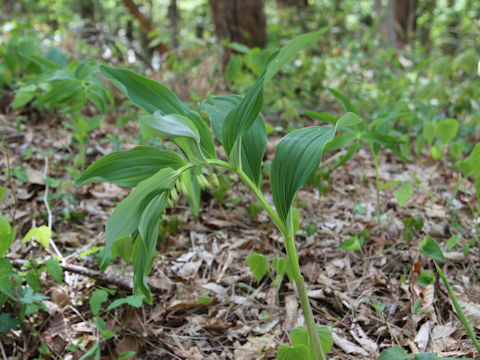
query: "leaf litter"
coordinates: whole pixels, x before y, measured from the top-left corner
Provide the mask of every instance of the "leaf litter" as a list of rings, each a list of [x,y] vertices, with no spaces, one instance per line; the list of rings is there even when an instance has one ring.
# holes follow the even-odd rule
[[[434,200],[417,190],[404,207],[398,206],[393,189],[381,190],[383,223],[375,223],[375,174],[373,160],[367,151],[359,151],[349,162],[332,173],[327,196],[310,186],[299,192],[297,204],[301,205],[302,225],[309,218],[317,228],[313,235],[297,238],[297,247],[316,321],[332,328],[334,342],[333,355],[341,359],[375,359],[384,348],[402,346],[414,351],[430,351],[449,357],[474,356],[473,347],[455,314],[443,284],[437,280],[429,286],[419,286],[417,279],[422,271],[434,272],[432,264],[417,253],[418,245],[426,234],[444,244],[453,233],[458,233],[464,241],[474,236],[474,219],[468,217],[468,202],[473,200],[473,184],[465,181],[451,209],[447,205],[456,183],[456,173],[443,164],[425,156],[405,165],[385,151],[379,153],[381,181],[412,180],[413,173],[426,189],[440,197]],[[266,277],[258,284],[248,268],[246,258],[254,251],[267,255],[270,261],[277,256],[283,256],[280,236],[263,212],[251,219],[247,207],[253,195],[237,181],[227,192],[227,199],[236,199],[222,203],[206,192],[202,198],[202,212],[199,220],[193,219],[186,206],[167,210],[166,220],[181,219],[178,233],[169,233],[158,246],[159,256],[155,260],[149,282],[154,285],[154,306],[143,305],[139,310],[125,305],[108,311],[105,304],[98,314],[116,336],[102,343],[102,354],[117,357],[128,351],[134,351],[138,359],[274,359],[278,345],[289,342],[285,334],[294,327],[303,324],[293,287],[284,279],[277,294],[273,283]],[[37,349],[24,350],[27,345],[44,343],[51,352],[65,358],[77,358],[97,341],[97,333],[87,300],[97,285],[94,279],[73,273],[70,286],[56,284],[48,275],[42,278],[44,289],[51,300],[46,301],[48,313],[40,312],[21,330],[2,334],[2,343],[11,352],[12,358],[34,353]],[[69,263],[96,270],[95,251],[88,255],[81,254],[104,244],[104,224],[114,205],[128,194],[127,190],[104,182],[79,187],[69,186],[61,191],[71,194],[76,201],[56,200],[54,208],[54,239]],[[47,176],[70,181],[65,171],[71,153],[64,131],[46,120],[28,126],[23,141],[15,140],[8,143],[12,166],[19,166],[25,170],[28,182],[14,178],[18,201],[16,220],[19,237],[23,236],[33,224],[46,225],[45,209],[40,199],[45,190],[42,172],[44,154],[46,149],[52,165]],[[472,326],[479,330],[480,283],[475,271],[480,267],[479,249],[475,245],[466,257],[459,247],[445,253],[447,260],[444,270]],[[9,256],[16,259],[45,258],[45,250],[33,242],[21,245],[16,241]],[[421,216],[425,224],[408,245],[402,237],[403,218]],[[355,234],[366,230],[370,233],[361,253],[337,250],[340,244]],[[128,279],[132,279],[132,267],[116,260],[105,272]],[[122,137],[136,132],[136,126],[131,124],[119,129],[108,122],[106,128]],[[113,294],[109,301],[131,295],[128,289],[107,285]],[[2,133],[15,134],[12,122],[4,116],[0,124]],[[0,205],[1,214],[10,214],[14,201],[8,196]],[[91,141],[96,145],[105,135],[107,129],[98,129],[91,134]],[[460,232],[452,227],[454,211],[459,215]],[[98,146],[88,161],[101,156]],[[78,350],[67,350],[66,345],[79,343]],[[104,152],[114,151],[113,144],[104,144]],[[62,216],[67,211],[78,214],[74,219]],[[0,181],[7,184],[6,172],[2,170]],[[354,211],[356,204],[361,204],[362,214]],[[31,157],[24,157],[27,148],[32,148]],[[417,299],[421,310],[413,313]],[[267,155],[270,161],[274,155],[271,150]]]

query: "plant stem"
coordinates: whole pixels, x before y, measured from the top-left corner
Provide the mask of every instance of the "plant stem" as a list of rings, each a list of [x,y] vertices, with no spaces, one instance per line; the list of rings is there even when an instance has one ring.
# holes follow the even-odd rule
[[[371,148],[374,158],[375,169],[376,181],[376,197],[377,203],[376,208],[377,222],[379,225],[381,220],[380,201],[380,186],[379,171],[378,156],[379,155],[374,152],[373,148]]]
[[[293,225],[287,229],[284,223],[272,207],[267,201],[260,189],[256,185],[241,169],[238,169],[229,163],[219,160],[208,160],[209,164],[223,167],[235,172],[246,185],[252,190],[263,207],[282,234],[284,238],[284,244],[287,254],[287,256],[300,300],[301,307],[305,320],[310,339],[316,359],[322,360],[326,360],[325,355],[321,346],[321,342],[318,334],[303,277],[300,270],[297,253],[295,246],[293,230]]]

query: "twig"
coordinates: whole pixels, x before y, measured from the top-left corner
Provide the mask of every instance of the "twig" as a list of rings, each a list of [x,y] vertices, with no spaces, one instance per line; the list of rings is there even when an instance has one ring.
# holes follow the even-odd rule
[[[7,358],[4,348],[3,344],[0,339],[0,349],[2,356],[3,360],[7,360]]]
[[[103,272],[87,268],[82,266],[70,264],[64,264],[60,263],[61,268],[66,271],[82,275],[93,279],[100,283],[107,284],[111,284],[115,285],[120,288],[127,289],[125,290],[133,291],[132,279],[123,278],[113,274],[107,274]],[[11,261],[13,266],[20,268],[28,263],[28,260],[18,259],[12,259]],[[153,284],[149,283],[149,286],[153,292],[161,292],[164,290],[162,288]]]
[[[46,208],[48,215],[48,227],[51,231],[52,230],[52,226],[53,218],[51,210],[48,201],[49,184],[45,184],[45,193],[43,199],[44,204]],[[49,242],[53,249],[56,255],[63,261],[63,257],[61,253],[52,238],[50,236]],[[47,177],[48,173],[48,158],[49,157],[45,156],[45,165],[43,175],[44,180]]]
[[[12,177],[12,173],[11,172],[9,155],[8,150],[6,143],[5,136],[2,136],[2,140],[5,151],[5,153],[7,164],[7,169],[8,175],[7,173],[10,188],[11,190],[14,201],[14,207],[13,212],[12,223],[16,222],[15,221],[17,205],[17,200],[16,193]]]

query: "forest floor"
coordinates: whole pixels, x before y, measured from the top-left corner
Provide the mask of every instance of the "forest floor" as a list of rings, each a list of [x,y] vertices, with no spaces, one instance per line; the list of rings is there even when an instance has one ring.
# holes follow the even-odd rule
[[[316,321],[331,327],[335,343],[330,357],[341,359],[376,359],[383,349],[401,345],[412,352],[431,351],[443,357],[474,357],[474,347],[457,317],[442,281],[437,276],[433,284],[422,287],[416,281],[422,271],[435,273],[433,262],[418,252],[419,244],[427,234],[441,244],[447,261],[443,268],[472,326],[480,329],[480,282],[476,272],[480,267],[480,248],[473,245],[467,255],[461,245],[476,236],[470,204],[474,204],[474,185],[465,179],[454,200],[449,201],[460,176],[446,162],[436,161],[426,155],[414,158],[405,164],[388,150],[380,153],[380,183],[418,178],[435,199],[417,189],[405,206],[399,207],[392,188],[380,191],[381,223],[376,222],[375,166],[371,155],[365,148],[330,175],[328,194],[323,195],[311,185],[300,191],[297,203],[301,208],[303,230],[317,229],[311,236],[297,237],[297,247]],[[98,314],[116,336],[102,343],[103,359],[115,358],[127,351],[135,351],[137,359],[274,359],[278,345],[288,343],[288,332],[303,321],[294,288],[285,279],[277,292],[270,278],[266,277],[258,284],[247,266],[247,256],[254,251],[267,255],[270,260],[277,256],[284,256],[282,238],[263,211],[253,218],[247,209],[254,195],[232,176],[232,187],[227,189],[223,203],[208,192],[203,192],[200,219],[193,218],[184,199],[180,207],[167,210],[168,233],[158,247],[159,255],[148,278],[154,293],[153,306],[121,306],[107,312],[104,305]],[[2,333],[0,337],[9,359],[29,359],[37,356],[41,342],[54,354],[38,358],[76,359],[99,339],[88,301],[90,295],[99,285],[116,291],[109,301],[131,295],[128,286],[119,286],[73,272],[65,272],[65,283],[58,284],[44,272],[42,278],[49,312],[41,311],[29,319],[19,330]],[[46,189],[44,176],[72,181],[66,170],[72,161],[70,134],[55,118],[46,119],[44,114],[41,120],[30,120],[22,125],[21,136],[7,141],[10,167],[21,167],[29,181],[14,180],[17,202],[15,222],[18,226],[17,239],[8,255],[12,260],[43,259],[53,252],[32,241],[22,244],[19,239],[34,225],[47,225],[47,213],[43,200]],[[129,191],[106,182],[49,189],[52,199],[53,239],[69,264],[98,271],[96,256],[83,254],[104,244],[106,222],[114,207]],[[132,122],[119,129],[111,118],[91,134],[89,146],[95,150],[88,155],[87,163],[115,150],[112,142],[102,142],[107,133],[135,137],[138,128]],[[337,250],[341,243],[364,230],[370,232],[361,252]],[[404,219],[416,216],[424,220],[422,231],[415,231],[410,244],[403,239]],[[132,279],[132,267],[117,259],[105,270],[117,279]],[[14,119],[18,113],[0,115],[0,131],[7,136],[17,134]],[[0,213],[10,216],[14,205],[11,195],[0,203]],[[280,134],[270,136],[266,160],[272,160]],[[457,234],[462,240],[450,251],[445,250],[446,240]],[[2,159],[1,185],[7,186],[6,159]],[[326,166],[333,165],[338,155],[328,153],[322,161]],[[80,351],[67,350],[66,345],[79,342]],[[411,310],[418,299],[423,310]],[[123,143],[124,150],[134,146]],[[268,181],[262,189],[268,193]]]

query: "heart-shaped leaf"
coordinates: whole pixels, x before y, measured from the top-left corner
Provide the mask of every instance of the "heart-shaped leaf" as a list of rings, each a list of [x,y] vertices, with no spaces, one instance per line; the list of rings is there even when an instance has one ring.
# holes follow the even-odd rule
[[[422,242],[420,246],[420,252],[429,257],[440,262],[444,263],[445,259],[442,251],[440,247],[435,241],[434,239],[429,236],[426,236]]]
[[[437,125],[437,130],[436,134],[442,143],[443,144],[448,144],[456,135],[458,131],[458,121],[454,119],[446,119],[439,121]]]
[[[264,255],[257,253],[251,253],[248,257],[247,263],[248,263],[250,269],[254,275],[258,283],[259,282],[260,282],[266,273],[268,269],[268,261],[265,255]]]

